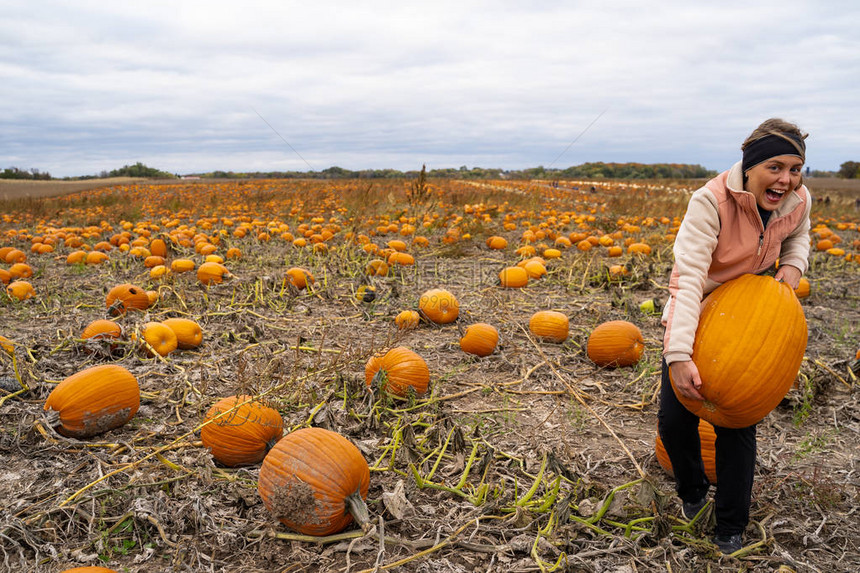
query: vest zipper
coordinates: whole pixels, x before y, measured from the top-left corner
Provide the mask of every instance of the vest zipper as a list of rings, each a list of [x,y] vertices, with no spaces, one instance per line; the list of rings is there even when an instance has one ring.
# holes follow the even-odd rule
[[[764,234],[760,232],[758,248],[756,255],[757,256],[761,255],[761,251],[763,244]]]

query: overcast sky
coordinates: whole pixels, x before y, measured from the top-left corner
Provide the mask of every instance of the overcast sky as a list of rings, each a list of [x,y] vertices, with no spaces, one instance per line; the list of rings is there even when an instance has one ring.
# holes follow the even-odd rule
[[[517,169],[542,165],[562,168],[590,161],[691,163],[722,171],[740,158],[739,145],[754,127],[767,117],[783,117],[809,132],[807,163],[812,169],[835,170],[845,161],[860,161],[860,8],[856,0],[695,2],[691,0],[564,2],[415,2],[229,1],[108,2],[4,0],[0,8],[0,169],[11,166],[50,172],[54,177],[94,174],[137,162],[179,174],[217,170],[250,171],[384,168],[409,169],[473,166]]]

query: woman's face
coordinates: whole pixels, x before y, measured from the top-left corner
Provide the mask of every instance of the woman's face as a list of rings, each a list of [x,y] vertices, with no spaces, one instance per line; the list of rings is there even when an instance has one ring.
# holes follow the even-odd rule
[[[780,155],[769,159],[753,167],[747,171],[748,179],[743,188],[753,194],[759,207],[768,211],[773,211],[779,206],[788,194],[800,185],[803,160],[797,156],[789,155]]]

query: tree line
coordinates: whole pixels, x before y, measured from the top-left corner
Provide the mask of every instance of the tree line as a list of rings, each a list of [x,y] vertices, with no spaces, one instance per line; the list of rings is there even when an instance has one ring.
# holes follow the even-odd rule
[[[698,165],[666,163],[646,164],[629,162],[618,163],[590,162],[561,169],[541,166],[519,170],[506,170],[498,168],[467,167],[431,169],[425,173],[428,178],[457,179],[519,179],[523,180],[542,179],[554,180],[571,179],[697,179],[714,177],[717,172]],[[402,171],[394,169],[375,169],[351,170],[336,166],[319,171],[288,171],[242,172],[216,170],[211,172],[188,174],[204,178],[233,179],[378,179],[415,178],[419,176],[419,170]],[[137,163],[94,175],[62,178],[66,180],[80,180],[115,177],[166,178],[180,178],[178,175]],[[25,170],[17,167],[9,167],[0,172],[0,179],[52,180],[50,173],[34,169]],[[838,177],[848,179],[860,178],[860,162],[846,161],[837,172],[813,170],[810,174],[814,177]]]

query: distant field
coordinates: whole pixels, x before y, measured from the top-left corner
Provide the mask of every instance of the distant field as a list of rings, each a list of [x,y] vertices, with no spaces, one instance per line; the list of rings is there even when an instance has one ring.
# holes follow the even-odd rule
[[[19,180],[0,180],[0,200],[8,200],[24,198],[30,198],[53,197],[81,191],[121,184],[129,184],[144,181],[140,178],[122,177],[86,180],[78,181],[41,181]]]

